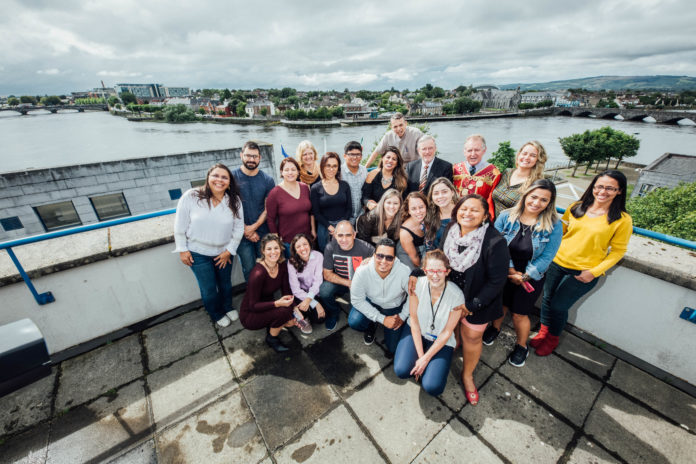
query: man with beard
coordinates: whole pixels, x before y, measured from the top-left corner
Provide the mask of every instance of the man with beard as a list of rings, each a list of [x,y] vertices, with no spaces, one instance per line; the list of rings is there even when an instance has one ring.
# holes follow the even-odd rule
[[[260,239],[269,232],[266,222],[265,200],[269,193],[275,186],[273,178],[264,172],[259,170],[261,156],[258,144],[252,141],[247,141],[243,147],[241,155],[242,166],[231,172],[239,188],[244,212],[244,236],[237,250],[240,259],[245,280],[248,280],[250,273],[260,255]]]

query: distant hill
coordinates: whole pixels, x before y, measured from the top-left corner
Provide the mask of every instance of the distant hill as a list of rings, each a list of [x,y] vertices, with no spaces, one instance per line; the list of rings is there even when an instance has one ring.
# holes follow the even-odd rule
[[[590,90],[621,90],[625,89],[644,90],[681,91],[685,90],[696,89],[696,77],[680,76],[656,75],[654,76],[601,76],[567,80],[554,81],[543,83],[519,83],[509,84],[498,86],[502,89],[514,89],[519,86],[521,90],[564,90],[570,88],[582,88]]]

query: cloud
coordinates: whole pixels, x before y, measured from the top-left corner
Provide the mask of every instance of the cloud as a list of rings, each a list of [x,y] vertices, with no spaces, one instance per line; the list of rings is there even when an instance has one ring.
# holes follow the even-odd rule
[[[54,75],[56,75],[60,73],[60,70],[56,68],[50,68],[52,69],[38,70],[36,72],[37,74]]]

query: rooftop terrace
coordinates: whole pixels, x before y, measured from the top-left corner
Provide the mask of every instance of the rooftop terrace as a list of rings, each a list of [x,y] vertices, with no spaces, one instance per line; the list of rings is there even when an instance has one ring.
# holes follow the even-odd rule
[[[532,354],[523,368],[515,368],[505,361],[515,337],[507,325],[493,347],[485,347],[475,378],[482,397],[478,406],[466,405],[459,379],[461,356],[455,358],[446,390],[438,399],[429,396],[414,382],[397,379],[378,335],[376,344],[365,346],[361,335],[347,327],[345,316],[334,333],[319,327],[307,337],[294,328],[280,335],[292,349],[287,355],[276,355],[263,343],[264,331],[253,332],[242,329],[238,322],[225,329],[215,327],[201,308],[180,314],[168,312],[169,319],[56,365],[51,375],[0,400],[0,462],[63,463],[88,462],[159,463],[186,462],[294,463],[313,462],[459,462],[680,463],[693,462],[696,455],[696,399],[567,332],[556,353],[543,359]]]

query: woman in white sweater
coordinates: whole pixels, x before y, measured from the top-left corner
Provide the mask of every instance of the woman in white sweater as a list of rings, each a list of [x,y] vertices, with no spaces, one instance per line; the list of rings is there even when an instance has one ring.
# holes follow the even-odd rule
[[[234,320],[238,319],[237,311],[232,308],[232,286],[231,282],[232,262],[244,232],[243,211],[238,188],[229,169],[224,164],[215,164],[207,173],[205,185],[199,188],[188,190],[180,199],[177,206],[174,230],[176,249],[183,264],[191,268],[197,280],[204,306],[213,321],[222,327],[226,327]]]

